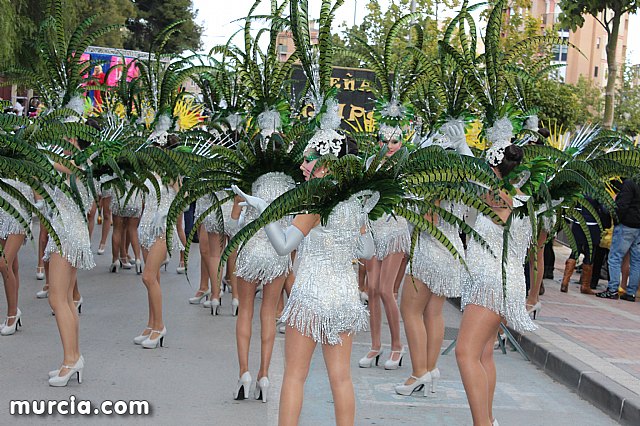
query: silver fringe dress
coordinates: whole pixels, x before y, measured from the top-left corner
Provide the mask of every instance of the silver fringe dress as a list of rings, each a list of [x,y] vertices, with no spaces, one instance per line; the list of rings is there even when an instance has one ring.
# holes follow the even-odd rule
[[[287,273],[291,267],[291,255],[279,256],[267,238],[265,231],[261,229],[245,244],[239,252],[236,264],[236,275],[248,282],[258,282],[266,284]],[[259,177],[252,185],[252,195],[261,198],[269,204],[278,197],[295,186],[295,181],[289,176],[280,172],[270,172]],[[244,222],[248,224],[259,216],[255,209],[248,206]],[[278,221],[284,228],[290,224],[291,219],[285,218]]]
[[[26,234],[26,231],[14,217],[4,210],[0,209],[0,239],[6,239],[10,235],[18,234],[22,235]],[[15,180],[7,179],[1,179],[4,183],[8,184],[19,191],[29,202],[33,203],[34,200],[33,193],[30,186],[24,183]],[[31,216],[21,205],[17,200],[5,192],[0,190],[0,194],[2,198],[16,209],[25,222],[30,223],[31,221]]]
[[[127,182],[125,185],[126,191],[119,197],[111,195],[110,207],[113,215],[121,217],[130,217],[137,218],[141,217],[143,204],[142,201],[143,197],[140,193],[136,193],[130,197],[127,203],[125,204],[127,195],[133,186],[131,183]]]
[[[407,274],[411,273],[428,287],[433,294],[450,298],[460,297],[462,282],[466,278],[467,272],[463,265],[438,241],[427,232],[422,232],[415,248],[412,264],[407,265]],[[449,240],[461,256],[464,256],[464,248],[457,228],[439,218],[437,227]],[[441,208],[445,209],[460,218],[465,214],[467,208],[457,203],[442,201]]]
[[[168,210],[176,195],[176,191],[171,187],[159,182],[160,190],[160,204],[158,204],[155,188],[150,182],[146,182],[149,191],[144,198],[144,208],[138,229],[138,233],[141,247],[149,251],[158,238],[165,240],[166,218],[160,233],[154,231],[154,219],[157,212],[161,210]],[[172,246],[167,248],[168,252],[185,250],[178,236],[177,229],[173,228]]]
[[[469,241],[466,261],[470,271],[470,277],[463,283],[462,296],[462,309],[468,304],[479,305],[491,310],[507,320],[509,325],[519,332],[532,331],[537,328],[526,311],[526,286],[524,272],[524,262],[531,242],[532,230],[528,217],[515,218],[512,223],[509,234],[509,243],[507,267],[506,295],[503,294],[502,271],[503,227],[493,222],[489,217],[479,214],[474,228],[488,243],[496,257],[492,256],[479,244],[473,239]],[[515,208],[522,203],[515,197],[513,201]]]
[[[86,215],[93,202],[87,190],[82,184],[78,183],[78,187],[83,203],[82,209],[59,188],[55,188],[52,198],[58,210],[52,211],[51,223],[60,240],[62,257],[68,261],[70,265],[77,269],[92,269],[95,264],[90,242]],[[49,238],[44,254],[43,259],[48,262],[52,253],[60,252],[58,247],[53,238]]]
[[[338,203],[329,216],[326,226],[319,225],[312,229],[301,243],[297,253],[294,269],[295,279],[291,293],[280,320],[318,343],[331,345],[342,344],[340,333],[353,333],[368,329],[368,313],[359,297],[357,269],[353,266],[357,263],[360,232],[359,218],[364,214],[363,203],[356,193],[346,201]]]
[[[398,216],[394,217],[385,213],[382,217],[372,223],[372,232],[375,244],[375,255],[377,259],[382,260],[392,253],[409,253],[411,241],[407,221],[402,217]]]
[[[220,208],[222,212],[223,218],[224,230],[219,226],[217,214],[216,210],[212,211],[204,220],[202,223],[208,233],[215,233],[219,234],[227,231],[226,229],[227,221],[225,217],[225,210],[229,210],[229,219],[230,217],[230,209],[228,208],[229,202],[225,202]],[[208,209],[212,206],[214,199],[208,195],[197,200],[194,216],[195,220],[196,220]],[[223,191],[218,191],[215,196],[219,199],[223,199],[228,197],[227,193]],[[231,201],[231,208],[233,204]]]

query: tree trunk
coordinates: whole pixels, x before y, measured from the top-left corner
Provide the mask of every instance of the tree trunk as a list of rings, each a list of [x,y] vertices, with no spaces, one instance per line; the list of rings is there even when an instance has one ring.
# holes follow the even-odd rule
[[[617,68],[616,53],[621,15],[618,11],[614,11],[614,16],[611,22],[611,26],[607,41],[606,50],[608,71],[605,95],[605,107],[603,121],[603,128],[611,129],[613,125],[614,111],[614,104],[615,88],[617,77],[618,66]]]

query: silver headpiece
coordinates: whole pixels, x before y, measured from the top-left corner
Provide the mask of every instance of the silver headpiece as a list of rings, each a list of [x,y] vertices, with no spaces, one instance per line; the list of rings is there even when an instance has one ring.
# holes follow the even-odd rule
[[[275,109],[271,109],[263,112],[259,114],[257,119],[259,128],[261,133],[265,138],[272,135],[272,134],[281,130],[281,117],[279,112]]]
[[[346,137],[335,130],[339,128],[341,122],[341,118],[339,114],[339,105],[336,99],[328,99],[323,103],[326,107],[326,111],[320,119],[320,127],[315,133],[308,143],[307,147],[315,150],[319,155],[323,156],[329,154],[337,156],[341,150],[342,142]]]
[[[236,131],[236,130],[239,126],[242,120],[242,117],[237,113],[232,113],[227,116],[226,119],[232,131]]]
[[[380,125],[379,134],[381,140],[386,141],[397,140],[399,141],[403,139],[403,132],[400,126],[391,126],[384,123]]]
[[[167,143],[168,132],[171,127],[171,118],[168,114],[164,114],[159,117],[155,127],[148,139],[149,143],[157,143],[161,146],[165,146]]]
[[[503,117],[494,122],[492,127],[486,129],[486,135],[487,141],[491,144],[490,148],[486,151],[486,159],[489,164],[494,167],[498,166],[504,158],[504,153],[507,146],[511,145],[511,139],[513,135],[513,126],[508,117]]]

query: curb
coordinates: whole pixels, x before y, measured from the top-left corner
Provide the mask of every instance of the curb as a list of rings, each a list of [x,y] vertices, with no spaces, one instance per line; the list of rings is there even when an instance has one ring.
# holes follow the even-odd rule
[[[536,335],[524,335],[509,329],[529,356],[532,362],[543,370],[546,374],[575,392],[583,399],[589,402],[614,419],[624,425],[640,425],[640,397],[601,373],[594,370],[587,364],[548,343]]]
[[[529,357],[532,363],[538,366],[549,376],[565,386],[623,425],[640,425],[640,397],[601,373],[594,370],[587,364],[559,349],[534,334],[523,335],[509,327],[509,330],[517,340]],[[460,309],[460,298],[456,299],[448,299],[451,304]]]

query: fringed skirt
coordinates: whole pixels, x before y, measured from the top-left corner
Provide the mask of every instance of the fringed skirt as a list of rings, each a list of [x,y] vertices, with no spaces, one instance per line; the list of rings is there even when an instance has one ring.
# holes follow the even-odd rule
[[[223,210],[223,219],[221,224],[219,220],[215,209],[209,213],[202,223],[208,233],[214,233],[218,234],[222,233],[227,229],[224,229],[226,224],[224,222],[224,206],[229,203],[225,203],[225,205],[221,206],[220,210]],[[197,220],[207,210],[212,206],[212,203],[208,196],[198,199],[196,203],[196,207],[194,216]],[[225,197],[225,193],[215,195]]]
[[[461,293],[461,287],[463,278],[467,273],[464,267],[459,260],[455,259],[451,253],[439,242],[428,233],[424,232],[421,234],[415,250],[412,262],[407,267],[406,272],[424,283],[434,295],[448,297],[446,298],[460,297]],[[464,249],[461,241],[459,235],[446,235],[450,240],[460,255],[464,256]]]
[[[10,235],[19,234],[17,235],[22,235],[26,234],[26,229],[11,214],[0,208],[0,239],[5,239]],[[16,209],[24,221],[29,225],[31,221],[31,216],[20,204],[17,200],[4,192],[0,190],[0,194],[4,200]],[[2,181],[9,184],[22,193],[26,199],[33,203],[33,194],[31,188],[27,185],[21,182],[7,179]]]
[[[66,196],[62,191],[56,189],[53,196],[58,212],[53,212],[52,225],[60,240],[60,248],[51,236],[45,248],[43,259],[46,261],[50,260],[51,254],[58,252],[72,266],[77,269],[92,269],[95,265],[93,254],[91,250],[88,228],[85,215],[77,204]]]
[[[288,273],[292,267],[291,255],[279,256],[271,244],[264,230],[262,228],[242,247],[238,254],[236,265],[236,275],[246,281],[267,284],[279,277]]]
[[[143,213],[138,229],[138,234],[141,247],[149,251],[154,244],[158,239],[166,242],[166,219],[160,231],[156,232],[153,225],[154,211],[146,215],[146,209]],[[167,247],[168,253],[185,250],[179,238],[176,227],[173,228],[171,247]]]
[[[380,260],[382,260],[392,253],[408,253],[410,248],[411,241],[407,221],[402,217],[397,216],[396,218],[387,214],[372,223],[372,232],[375,244],[375,256]]]

